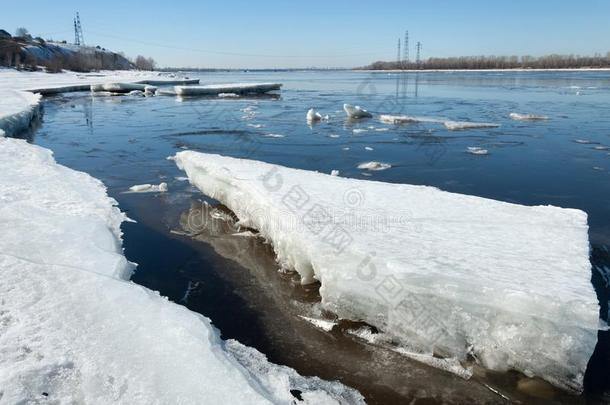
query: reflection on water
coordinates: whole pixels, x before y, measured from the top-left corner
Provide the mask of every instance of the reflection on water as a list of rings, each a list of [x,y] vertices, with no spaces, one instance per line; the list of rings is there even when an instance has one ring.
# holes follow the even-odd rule
[[[30,141],[52,149],[58,162],[100,178],[125,211],[140,223],[124,225],[127,258],[141,264],[133,280],[212,318],[225,337],[233,337],[268,354],[273,361],[295,367],[300,372],[343,381],[360,389],[371,402],[397,403],[412,399],[460,403],[504,401],[483,383],[526,403],[535,401],[526,392],[563,402],[581,401],[514,373],[498,374],[478,370],[471,382],[412,361],[390,350],[365,344],[345,332],[354,325],[342,324],[330,333],[321,331],[297,315],[319,317],[332,315],[319,313],[317,287],[302,288],[292,274],[278,273],[271,247],[253,236],[237,235],[231,223],[213,219],[221,228],[194,233],[179,224],[199,206],[190,203],[201,194],[179,178],[184,175],[166,157],[184,149],[248,158],[328,173],[338,169],[343,176],[391,182],[429,185],[450,191],[530,205],[547,204],[581,209],[588,212],[594,264],[592,279],[602,305],[602,315],[607,317],[609,260],[604,246],[610,245],[610,153],[602,148],[610,145],[610,79],[606,73],[386,73],[353,72],[233,73],[201,74],[202,82],[270,81],[285,83],[280,96],[240,98],[104,97],[84,93],[47,98],[42,125],[23,135]],[[348,122],[342,109],[343,103],[359,105],[374,112],[497,123],[501,128],[452,131],[434,124],[388,125],[374,119]],[[609,392],[610,353],[608,332],[600,332],[600,341],[587,373],[586,386],[589,393]],[[168,182],[169,192],[162,196],[120,194],[133,184]],[[508,116],[512,111],[550,116],[549,121],[533,123],[512,121]],[[357,169],[358,164],[370,161],[388,162],[393,168],[373,173]],[[304,120],[307,110],[313,107],[331,120],[310,126]],[[481,157],[466,153],[468,146],[489,149],[489,155]]]

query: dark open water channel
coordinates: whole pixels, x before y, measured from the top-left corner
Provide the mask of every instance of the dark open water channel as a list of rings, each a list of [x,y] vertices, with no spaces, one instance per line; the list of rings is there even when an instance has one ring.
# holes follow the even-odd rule
[[[606,72],[564,73],[418,73],[400,74],[353,72],[295,72],[291,73],[233,73],[200,75],[202,83],[249,81],[271,81],[285,83],[280,96],[230,99],[120,96],[112,97],[77,93],[46,99],[42,124],[26,136],[33,142],[53,150],[58,163],[86,172],[103,181],[120,206],[136,223],[123,224],[126,257],[140,265],[132,280],[211,318],[225,338],[234,338],[265,353],[271,361],[296,368],[300,373],[339,380],[360,390],[370,403],[502,403],[506,401],[483,385],[487,384],[522,403],[597,403],[602,392],[610,392],[610,353],[608,332],[600,332],[600,340],[586,376],[586,394],[578,398],[540,384],[528,393],[516,388],[523,377],[515,373],[501,374],[477,370],[470,381],[427,367],[384,348],[374,347],[353,339],[343,332],[352,326],[347,324],[329,334],[321,331],[299,317],[316,310],[317,286],[302,287],[292,275],[278,273],[271,248],[257,239],[234,236],[232,226],[219,219],[209,220],[206,227],[195,235],[184,230],[187,218],[199,215],[204,200],[213,203],[179,177],[184,176],[167,157],[185,148],[324,172],[339,170],[342,176],[366,178],[357,165],[365,160],[392,163],[392,169],[372,173],[371,180],[431,185],[445,190],[530,205],[546,204],[583,209],[589,214],[594,284],[600,300],[602,317],[607,320],[610,276],[610,133],[610,75]],[[437,124],[385,125],[376,120],[348,123],[342,110],[342,103],[358,104],[377,112],[499,123],[501,128],[450,131]],[[124,194],[131,185],[165,181],[170,192],[161,194]],[[551,117],[547,122],[521,122],[508,119],[509,112],[535,113]],[[331,119],[311,127],[305,122],[305,112],[312,106]],[[488,149],[488,156],[465,153],[468,146]]]

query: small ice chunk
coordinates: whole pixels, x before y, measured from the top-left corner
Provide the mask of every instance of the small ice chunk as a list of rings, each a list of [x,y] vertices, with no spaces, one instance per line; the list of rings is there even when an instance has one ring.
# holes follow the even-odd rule
[[[346,151],[350,150],[350,147],[343,147],[342,150]]]
[[[368,151],[373,151],[374,149],[372,147],[366,146],[363,148]]]
[[[339,170],[331,170],[331,176],[339,176],[340,173]]]
[[[341,136],[337,134],[330,134],[329,137],[332,138],[338,138]]]
[[[383,114],[385,115],[380,115],[379,120],[384,123],[395,124],[411,123],[415,123],[420,122],[416,117],[406,116],[399,116],[391,115]]]
[[[159,192],[167,192],[168,188],[167,183],[163,182],[158,185],[146,184],[144,184],[131,186],[129,189],[129,192],[136,193]]]
[[[599,146],[594,146],[593,149],[598,150],[605,151],[610,149],[610,147],[601,145],[597,145]]]
[[[368,132],[368,130],[363,128],[356,128],[355,130],[354,128],[352,132],[355,134],[361,133]]]
[[[326,332],[330,332],[337,324],[337,322],[328,320],[308,317],[300,315],[299,316],[299,317],[315,326],[317,328],[322,330]]]
[[[369,162],[366,162],[362,163],[357,166],[359,169],[365,169],[371,171],[378,171],[385,170],[391,168],[391,165],[386,163],[385,163],[373,161]]]
[[[447,129],[452,130],[474,129],[479,128],[496,128],[500,126],[499,124],[491,123],[470,122],[462,121],[445,121],[443,124]]]
[[[514,120],[525,121],[534,121],[547,120],[548,118],[547,116],[531,114],[527,114],[517,113],[514,112],[509,114],[509,117]]]
[[[269,133],[271,134],[267,134],[263,135],[266,137],[273,138],[283,138],[286,136],[281,134]]]
[[[144,89],[144,95],[147,96],[151,96],[155,95],[157,91],[157,87],[155,86],[150,85],[146,85]]]
[[[308,110],[306,117],[308,123],[311,123],[321,121],[323,118],[321,114],[314,109],[312,108]]]
[[[234,93],[219,93],[218,96],[220,98],[238,98],[239,96],[238,94]]]
[[[247,126],[254,128],[261,128],[264,126],[261,124],[256,124],[248,123]]]
[[[142,97],[146,94],[143,91],[139,90],[133,90],[128,93],[128,94],[132,96],[138,96]]]
[[[592,140],[580,139],[575,139],[574,141],[575,143],[584,144],[597,144],[600,142],[590,141]]]
[[[345,103],[343,107],[349,119],[355,119],[368,118],[372,117],[372,114],[359,106],[353,106]]]
[[[480,147],[468,147],[466,151],[471,154],[478,155],[486,155],[488,154],[488,150]]]
[[[182,176],[178,176],[173,178],[176,180],[179,181],[188,181],[188,177]]]

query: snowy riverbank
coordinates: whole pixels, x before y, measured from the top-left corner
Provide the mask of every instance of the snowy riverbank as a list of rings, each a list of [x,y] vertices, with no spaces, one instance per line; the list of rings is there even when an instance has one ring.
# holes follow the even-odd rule
[[[3,188],[0,207],[0,221],[4,226],[0,244],[0,326],[0,396],[5,403],[28,403],[46,400],[61,403],[262,403],[292,403],[296,393],[309,403],[357,403],[363,400],[357,392],[340,384],[300,376],[292,369],[268,363],[263,355],[234,341],[222,341],[210,320],[127,280],[134,266],[122,255],[120,223],[126,218],[107,195],[102,183],[86,174],[69,169],[55,163],[49,150],[16,139],[0,138],[0,182]]]

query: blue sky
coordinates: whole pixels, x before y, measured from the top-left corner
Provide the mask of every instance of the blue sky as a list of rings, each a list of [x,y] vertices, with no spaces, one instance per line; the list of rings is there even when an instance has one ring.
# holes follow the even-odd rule
[[[32,34],[47,38],[73,40],[72,19],[76,10],[80,12],[86,43],[124,52],[129,56],[140,54],[153,57],[162,66],[223,67],[348,67],[364,65],[377,60],[390,60],[396,58],[396,41],[409,29],[413,56],[416,40],[423,43],[423,56],[496,55],[565,53],[584,54],[610,52],[610,0],[540,0],[388,1],[324,1],[312,0],[305,2],[273,1],[170,1],[156,2],[107,0],[103,2],[71,1],[4,1],[0,9],[0,27],[12,33],[20,26],[26,27]]]

